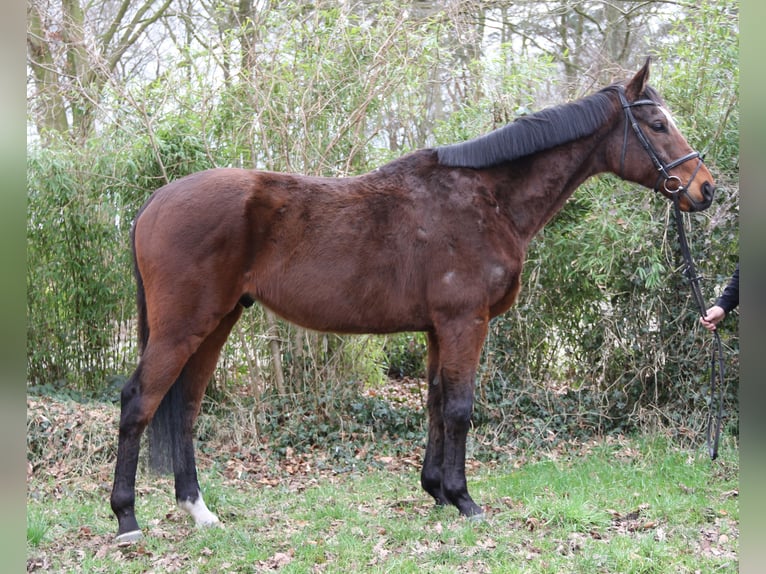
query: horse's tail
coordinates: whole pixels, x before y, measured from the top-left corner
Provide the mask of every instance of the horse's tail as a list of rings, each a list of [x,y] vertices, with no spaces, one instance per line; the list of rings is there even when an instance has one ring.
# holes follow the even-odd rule
[[[176,381],[161,402],[149,425],[148,436],[149,465],[151,470],[161,474],[170,474],[173,470],[174,429],[180,429],[180,415],[182,411],[180,385]],[[137,325],[139,354],[143,354],[146,348],[150,333],[147,315],[147,309],[145,292],[143,280],[137,261],[136,253],[135,230],[135,224],[130,234],[136,284],[137,288]],[[137,222],[143,208],[136,217]]]
[[[133,271],[137,289],[136,293],[137,311],[138,350],[140,355],[144,353],[149,336],[149,329],[147,317],[147,310],[145,293],[143,279],[138,266],[136,254],[135,235],[135,224],[130,232],[131,246],[133,258]]]
[[[180,378],[174,383],[163,398],[150,423],[148,431],[149,466],[152,471],[161,474],[170,474],[174,471],[173,458],[173,450],[178,447],[176,437],[182,427],[182,421],[181,416],[184,410],[182,385],[180,385]]]

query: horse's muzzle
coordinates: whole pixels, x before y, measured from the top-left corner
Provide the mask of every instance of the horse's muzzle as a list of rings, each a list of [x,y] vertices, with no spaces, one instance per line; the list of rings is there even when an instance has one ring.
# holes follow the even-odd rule
[[[702,211],[708,208],[712,203],[716,189],[714,185],[707,181],[705,181],[702,185],[700,189],[703,199],[702,201],[695,201],[688,192],[685,194],[690,204],[690,211],[694,212],[698,211]]]

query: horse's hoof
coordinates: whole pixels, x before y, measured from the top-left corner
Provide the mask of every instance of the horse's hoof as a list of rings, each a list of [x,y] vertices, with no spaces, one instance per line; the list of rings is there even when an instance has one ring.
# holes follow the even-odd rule
[[[115,541],[119,544],[128,543],[132,543],[137,541],[143,538],[142,530],[134,530],[123,533],[117,535]]]
[[[482,512],[466,517],[470,522],[480,523],[485,521],[486,517],[486,515],[482,510]]]
[[[225,528],[222,522],[216,518],[216,520],[212,520],[208,521],[195,523],[195,525],[198,529],[219,528]]]

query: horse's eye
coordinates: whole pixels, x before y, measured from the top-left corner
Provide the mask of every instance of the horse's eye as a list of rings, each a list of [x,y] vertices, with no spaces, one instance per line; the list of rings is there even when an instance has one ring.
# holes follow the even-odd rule
[[[659,133],[666,132],[667,130],[666,124],[660,121],[655,121],[655,122],[651,124],[651,129],[654,131]]]

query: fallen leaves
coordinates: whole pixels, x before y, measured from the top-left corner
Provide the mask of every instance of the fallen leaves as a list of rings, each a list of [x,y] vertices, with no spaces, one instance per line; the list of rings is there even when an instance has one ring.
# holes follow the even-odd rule
[[[637,532],[651,530],[657,527],[659,523],[655,519],[644,518],[643,513],[650,508],[648,504],[641,504],[635,510],[623,515],[614,510],[606,510],[612,517],[612,529],[619,533]]]
[[[278,552],[276,553],[266,560],[258,561],[257,566],[262,570],[278,570],[289,564],[293,561],[295,554],[294,549],[290,549],[285,552]]]
[[[428,385],[427,380],[408,377],[389,381],[390,384],[364,390],[363,394],[370,397],[374,397],[383,398],[393,406],[409,408],[416,412],[424,412],[425,410]]]
[[[116,454],[118,409],[115,405],[102,403],[91,403],[83,404],[72,401],[59,401],[41,397],[27,396],[27,479],[42,469],[48,477],[63,479],[68,478],[76,474],[88,474],[95,471],[99,471],[104,464],[113,463]]]

